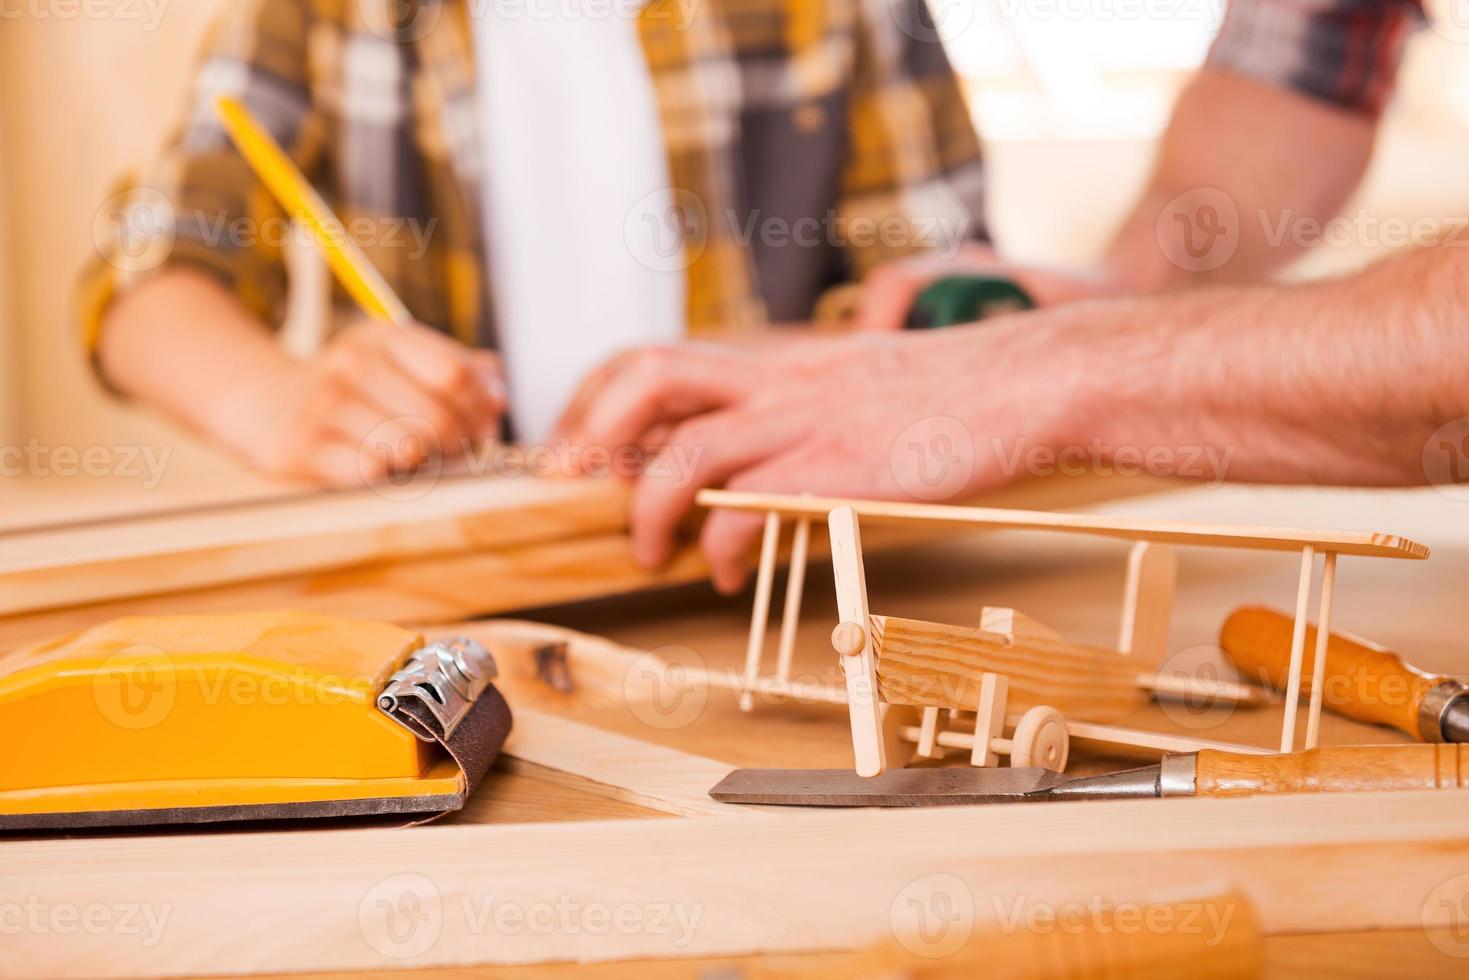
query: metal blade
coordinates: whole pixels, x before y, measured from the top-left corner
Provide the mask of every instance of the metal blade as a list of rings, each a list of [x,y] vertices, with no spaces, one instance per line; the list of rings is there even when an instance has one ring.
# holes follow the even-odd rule
[[[816,806],[933,806],[1045,800],[1044,794],[1026,795],[1064,784],[1064,776],[1041,768],[987,768],[955,767],[890,769],[875,777],[865,779],[849,769],[829,770],[787,769],[736,769],[710,791],[709,796],[721,802]]]

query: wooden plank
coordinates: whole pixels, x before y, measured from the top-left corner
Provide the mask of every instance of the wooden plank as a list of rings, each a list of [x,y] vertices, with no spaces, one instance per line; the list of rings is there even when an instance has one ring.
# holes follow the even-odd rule
[[[371,830],[16,842],[5,846],[0,891],[41,909],[134,907],[164,921],[154,931],[90,930],[28,930],[8,936],[0,970],[11,976],[73,974],[112,977],[423,967],[475,963],[524,963],[859,948],[889,933],[895,906],[945,888],[967,926],[987,925],[1031,906],[1147,901],[1201,886],[1235,887],[1257,904],[1262,929],[1272,933],[1450,925],[1456,905],[1428,901],[1469,857],[1469,791],[943,807],[925,811],[800,813],[779,820],[663,820],[490,827],[432,827],[413,832]],[[569,926],[530,928],[545,916]],[[389,919],[398,910],[417,917]]]
[[[738,818],[761,817],[761,809],[716,802],[706,792],[731,772],[735,766],[592,727],[563,717],[525,707],[515,707],[511,732],[502,753],[523,765],[511,767],[513,771],[532,771],[541,778],[650,809],[682,816],[726,815]]]
[[[1454,978],[1463,961],[1452,954],[1465,948],[1464,939],[1449,928],[1428,930],[1418,927],[1403,930],[1263,936],[1264,980],[1343,980],[1344,976],[1372,980],[1383,977]],[[557,964],[494,968],[492,972],[474,968],[446,968],[417,971],[411,980],[563,980],[571,968],[581,980],[687,980],[691,978],[779,976],[812,980],[819,970],[833,970],[832,976],[890,980],[892,973],[853,973],[851,953],[837,952],[799,955],[631,960],[574,966]],[[361,980],[383,977],[383,973],[333,973],[314,974],[311,980]],[[1170,974],[1211,979],[1209,959],[1201,960],[1191,969]]]
[[[700,580],[708,568],[696,549],[684,549],[667,567],[651,573],[635,561],[626,535],[618,532],[522,546],[406,560],[93,604],[83,607],[46,610],[0,618],[0,651],[65,634],[111,618],[134,614],[291,609],[362,619],[424,623],[456,622],[477,616]],[[0,672],[7,670],[5,653],[0,653]]]
[[[784,516],[824,515],[839,507],[851,507],[859,517],[878,523],[934,522],[997,530],[1025,530],[1072,533],[1187,545],[1287,551],[1297,551],[1306,544],[1343,554],[1410,559],[1427,559],[1430,550],[1424,545],[1393,534],[1135,519],[995,508],[781,495],[704,489],[697,495],[697,502],[704,507],[768,511],[773,510]]]
[[[1147,696],[1138,686],[1138,672],[1132,659],[1113,651],[1036,638],[1009,643],[1005,637],[966,627],[874,615],[870,617],[873,642],[876,648],[878,688],[884,701],[900,704],[972,709],[978,707],[982,676],[988,671],[1009,677],[1009,704],[1015,712],[1039,705],[1053,706],[1069,717],[1099,721],[1115,720],[1146,704]]]
[[[0,533],[0,615],[89,603],[423,557],[523,545],[620,530],[625,526],[626,492],[615,480],[534,478],[526,476],[444,480],[418,496],[395,500],[392,488],[302,496],[192,513],[153,515],[95,525]]]

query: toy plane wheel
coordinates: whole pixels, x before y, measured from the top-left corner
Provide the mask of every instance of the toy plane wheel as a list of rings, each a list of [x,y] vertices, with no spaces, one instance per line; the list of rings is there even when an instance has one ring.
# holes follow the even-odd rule
[[[1028,710],[1021,716],[1011,739],[1010,764],[1015,767],[1038,767],[1057,772],[1064,771],[1069,755],[1069,737],[1064,717],[1055,707],[1037,706]]]

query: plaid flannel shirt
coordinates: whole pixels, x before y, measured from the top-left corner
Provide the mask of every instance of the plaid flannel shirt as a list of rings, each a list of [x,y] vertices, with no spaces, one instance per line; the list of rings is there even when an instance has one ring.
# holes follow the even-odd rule
[[[1372,114],[1380,113],[1390,95],[1407,36],[1425,18],[1421,0],[1231,0],[1208,58],[1208,64],[1271,84],[1288,88],[1347,109]]]
[[[966,106],[922,0],[650,0],[638,15],[639,33],[652,75],[678,212],[641,247],[671,249],[686,272],[689,331],[805,317],[824,288],[860,276],[882,259],[964,238],[986,238],[979,149]],[[106,305],[117,292],[160,268],[182,264],[209,270],[264,321],[278,322],[287,291],[280,209],[230,144],[210,108],[219,93],[238,96],[292,155],[417,318],[471,343],[493,345],[480,211],[482,164],[469,5],[480,0],[233,0],[209,40],[184,123],[157,162],[116,195],[115,232],[82,287],[83,326],[91,346]],[[428,242],[413,249],[403,221]]]

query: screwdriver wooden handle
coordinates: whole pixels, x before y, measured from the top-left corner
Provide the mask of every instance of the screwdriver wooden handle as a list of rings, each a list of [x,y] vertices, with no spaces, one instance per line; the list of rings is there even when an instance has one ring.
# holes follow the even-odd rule
[[[1427,692],[1450,679],[1427,674],[1405,663],[1397,654],[1366,641],[1333,632],[1329,633],[1323,688],[1323,704],[1339,713],[1364,722],[1391,726],[1418,738],[1424,737],[1420,727],[1420,707]],[[1290,655],[1293,624],[1292,617],[1264,607],[1244,607],[1232,613],[1221,628],[1220,645],[1247,678],[1284,690]],[[1317,630],[1309,626],[1306,634],[1301,692],[1307,696],[1311,688]]]
[[[1439,743],[1368,746],[1330,747],[1280,755],[1249,755],[1210,750],[1199,751],[1196,761],[1195,796],[1224,797],[1282,793],[1455,789],[1469,787],[1469,746]]]

